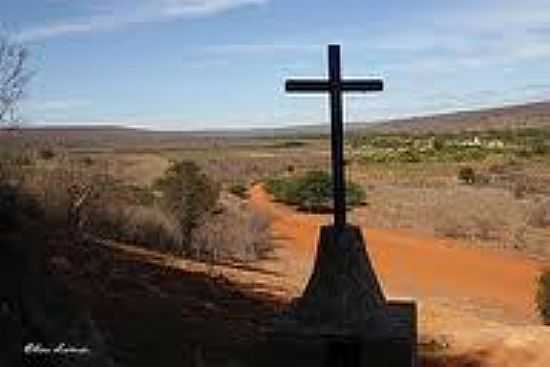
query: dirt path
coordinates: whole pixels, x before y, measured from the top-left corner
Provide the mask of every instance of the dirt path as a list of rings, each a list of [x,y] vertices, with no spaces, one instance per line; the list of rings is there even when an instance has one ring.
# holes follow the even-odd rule
[[[511,316],[524,320],[532,320],[535,315],[534,304],[535,282],[539,272],[539,263],[512,253],[498,252],[494,250],[462,247],[455,241],[436,238],[412,232],[369,228],[362,228],[367,241],[368,250],[387,293],[393,297],[418,298],[446,298],[468,301],[488,307],[501,309]],[[303,271],[310,267],[314,256],[319,225],[329,222],[329,217],[299,213],[283,205],[275,204],[260,186],[255,186],[251,193],[252,204],[271,215],[274,234],[281,251],[287,255],[292,254],[291,262],[302,261],[308,265],[297,267]]]
[[[473,353],[486,362],[488,366],[513,366],[518,365],[542,367],[550,365],[550,356],[546,351],[545,345],[550,345],[550,331],[538,324],[534,303],[535,283],[541,267],[540,263],[515,253],[465,246],[456,241],[441,239],[409,231],[362,228],[367,241],[368,250],[386,293],[391,298],[413,298],[418,301],[420,309],[420,334],[426,337],[441,338],[452,343],[454,351],[460,353]],[[271,216],[273,234],[277,245],[276,258],[263,264],[264,268],[283,274],[296,297],[308,279],[314,259],[319,226],[330,221],[329,216],[300,213],[284,205],[273,203],[270,196],[258,185],[251,190],[251,204]]]

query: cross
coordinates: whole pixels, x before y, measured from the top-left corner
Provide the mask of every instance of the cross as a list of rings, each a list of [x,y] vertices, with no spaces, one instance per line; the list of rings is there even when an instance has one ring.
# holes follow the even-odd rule
[[[339,45],[328,45],[329,63],[328,67],[329,75],[329,80],[308,79],[298,80],[286,80],[286,92],[322,92],[330,94],[331,119],[331,138],[333,185],[334,207],[334,225],[336,230],[340,231],[344,229],[346,224],[346,190],[344,174],[343,114],[343,92],[377,92],[383,90],[383,81],[371,79],[342,79],[341,70],[341,54]]]

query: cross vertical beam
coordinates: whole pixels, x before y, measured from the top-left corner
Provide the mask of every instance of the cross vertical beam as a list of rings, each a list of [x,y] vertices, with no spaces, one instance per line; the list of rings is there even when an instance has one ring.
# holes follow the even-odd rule
[[[329,45],[329,78],[330,92],[331,114],[331,133],[332,137],[331,141],[333,182],[334,210],[334,224],[337,231],[344,229],[346,222],[346,191],[344,175],[344,146],[343,142],[344,138],[343,125],[343,100],[341,84],[342,84],[341,71],[341,54],[339,45]]]
[[[333,192],[334,220],[334,225],[336,232],[340,232],[346,227],[346,189],[344,171],[344,142],[343,119],[343,92],[375,92],[383,90],[383,81],[378,79],[343,79],[341,68],[341,54],[339,45],[329,45],[329,64],[328,66],[329,76],[328,80],[319,79],[291,80],[286,80],[286,92],[313,92],[328,93],[330,96],[331,118],[331,137]]]

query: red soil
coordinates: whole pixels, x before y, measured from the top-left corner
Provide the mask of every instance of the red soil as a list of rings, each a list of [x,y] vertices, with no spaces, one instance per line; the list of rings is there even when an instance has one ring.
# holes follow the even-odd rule
[[[414,298],[419,306],[419,331],[421,343],[434,344],[444,348],[449,358],[436,366],[531,367],[550,367],[550,354],[547,349],[550,344],[550,329],[540,325],[535,311],[534,300],[536,280],[543,264],[515,252],[477,248],[468,244],[409,231],[368,228],[362,228],[367,244],[367,248],[387,295],[391,298],[397,297]],[[272,216],[272,228],[278,247],[275,259],[265,264],[267,268],[281,272],[287,287],[293,296],[298,296],[308,279],[314,259],[319,226],[330,221],[328,216],[299,213],[283,205],[274,203],[259,185],[251,190],[251,204]]]
[[[369,228],[362,228],[367,244],[368,251],[387,294],[396,297],[425,298],[441,298],[472,302],[493,308],[499,308],[515,318],[532,319],[534,315],[534,289],[540,266],[537,262],[514,253],[462,246],[456,241],[436,238],[426,235],[412,232]],[[299,213],[283,205],[273,203],[270,197],[259,185],[251,190],[251,202],[257,207],[271,215],[274,235],[279,238],[277,243],[284,248],[294,261],[301,258],[310,264],[314,256],[319,226],[330,221],[328,216]]]

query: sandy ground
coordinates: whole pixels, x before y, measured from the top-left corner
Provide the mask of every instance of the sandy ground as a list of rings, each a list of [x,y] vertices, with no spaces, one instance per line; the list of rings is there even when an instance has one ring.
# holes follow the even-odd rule
[[[550,329],[541,326],[536,314],[534,305],[535,283],[542,264],[516,253],[464,246],[456,241],[432,237],[414,232],[368,228],[362,228],[367,244],[367,248],[388,298],[416,299],[419,305],[419,324],[421,339],[425,342],[432,341],[456,354],[466,354],[488,366],[550,366]],[[298,296],[308,279],[314,259],[319,226],[330,221],[328,216],[299,213],[283,205],[272,202],[268,194],[258,185],[251,190],[251,204],[271,216],[273,233],[277,247],[273,258],[262,263],[261,267],[267,274],[279,274],[275,283],[291,297]]]

